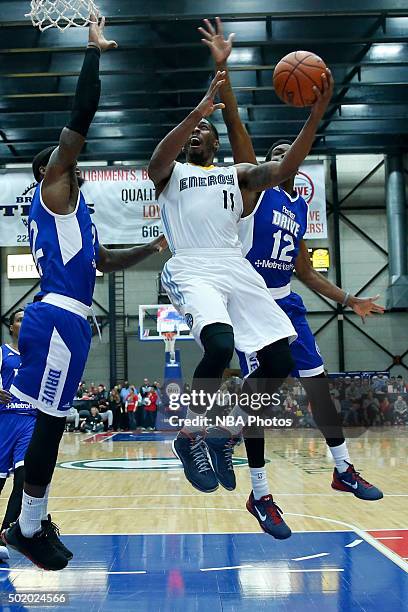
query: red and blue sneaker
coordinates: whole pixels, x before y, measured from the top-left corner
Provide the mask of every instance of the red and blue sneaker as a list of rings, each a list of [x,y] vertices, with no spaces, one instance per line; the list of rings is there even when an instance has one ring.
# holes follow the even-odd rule
[[[273,500],[273,498],[271,494],[262,497],[258,500],[255,499],[252,491],[246,504],[247,510],[255,516],[264,532],[269,534],[278,539],[285,539],[290,537],[292,532],[281,516],[283,513],[282,511]]]
[[[378,500],[383,498],[383,494],[381,490],[371,484],[361,477],[359,472],[357,472],[352,464],[348,464],[347,472],[338,472],[337,468],[334,468],[333,477],[331,487],[338,491],[351,493],[359,499],[373,501]]]

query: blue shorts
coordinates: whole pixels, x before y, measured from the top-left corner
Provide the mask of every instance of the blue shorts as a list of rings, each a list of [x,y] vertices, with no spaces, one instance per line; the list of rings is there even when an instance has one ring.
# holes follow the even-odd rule
[[[291,343],[290,348],[291,354],[295,364],[295,368],[291,373],[293,377],[311,377],[324,373],[324,363],[319,348],[312,332],[306,318],[307,311],[300,296],[293,292],[288,296],[281,299],[277,299],[276,302],[288,316],[298,335],[297,339]],[[240,363],[241,370],[244,376],[247,376],[256,370],[259,366],[256,353],[246,354],[237,351]]]
[[[90,348],[92,333],[88,320],[63,308],[37,301],[26,308],[19,336],[19,348],[22,364],[9,391],[18,398],[31,404],[43,412],[53,416],[65,417],[71,406],[83,374]]]
[[[10,472],[23,465],[26,452],[31,439],[36,420],[36,416],[18,414],[11,411],[0,413],[0,429],[1,433],[0,440],[0,478],[7,478]]]

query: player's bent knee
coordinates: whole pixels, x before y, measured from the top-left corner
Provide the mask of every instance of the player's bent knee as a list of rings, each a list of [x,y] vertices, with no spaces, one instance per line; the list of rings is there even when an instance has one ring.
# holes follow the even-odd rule
[[[234,348],[234,336],[232,326],[222,323],[215,323],[207,326],[202,330],[200,338],[204,348],[206,356],[226,367],[228,366],[233,356]]]
[[[269,378],[282,379],[287,377],[294,368],[295,364],[291,354],[288,339],[284,338],[261,349],[258,353],[258,359],[263,370]]]

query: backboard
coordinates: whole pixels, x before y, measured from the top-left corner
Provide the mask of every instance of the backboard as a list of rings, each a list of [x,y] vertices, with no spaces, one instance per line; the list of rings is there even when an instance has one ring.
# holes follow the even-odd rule
[[[190,330],[183,316],[170,304],[139,305],[139,339],[142,341],[163,341],[163,332],[176,332],[176,341],[183,340],[194,340]]]

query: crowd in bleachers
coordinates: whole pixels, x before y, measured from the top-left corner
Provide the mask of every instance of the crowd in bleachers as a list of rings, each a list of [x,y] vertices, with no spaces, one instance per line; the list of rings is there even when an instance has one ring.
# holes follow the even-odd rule
[[[408,384],[401,376],[395,377],[388,377],[384,375],[375,375],[371,377],[365,376],[338,376],[331,379],[330,390],[333,401],[337,410],[342,416],[343,426],[360,426],[369,427],[381,425],[408,425]],[[287,381],[281,388],[283,400],[277,411],[279,416],[290,417],[294,418],[294,425],[301,427],[313,427],[314,423],[305,391],[299,382],[295,380],[292,384]]]
[[[109,391],[104,384],[95,385],[82,382],[79,387],[67,423],[68,430],[82,431],[96,433],[107,431],[155,431],[158,410],[166,410],[168,399],[159,382],[155,381],[151,383],[146,377],[138,387],[127,381],[117,385]],[[369,376],[336,376],[330,380],[330,392],[337,411],[342,414],[343,426],[358,426],[369,427],[383,425],[408,425],[408,383],[401,377],[388,377],[384,375]],[[281,386],[281,404],[272,408],[270,413],[279,418],[291,418],[295,427],[315,427],[306,393],[299,380],[290,379]],[[237,392],[242,381],[237,378],[238,383],[234,385],[232,378],[227,386],[231,394]],[[185,385],[184,392],[189,392],[189,386]]]
[[[107,431],[127,431],[131,430],[154,431],[156,426],[157,411],[160,407],[162,402],[162,390],[159,382],[155,381],[151,383],[146,377],[142,384],[138,387],[126,381],[117,385],[109,391],[103,383],[96,386],[92,382],[89,386],[84,382],[80,383],[70,412],[67,421],[67,429],[71,431],[82,431],[96,433]]]

